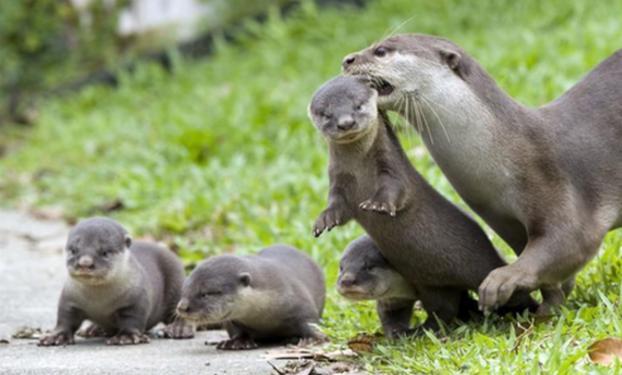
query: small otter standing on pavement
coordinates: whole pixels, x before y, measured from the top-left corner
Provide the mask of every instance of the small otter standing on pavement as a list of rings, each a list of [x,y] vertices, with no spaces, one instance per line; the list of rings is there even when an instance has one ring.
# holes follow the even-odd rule
[[[477,223],[433,189],[413,167],[404,152],[385,113],[377,110],[377,92],[364,81],[353,77],[338,77],[323,85],[315,94],[309,108],[310,118],[328,141],[330,157],[329,168],[330,186],[328,206],[315,222],[314,233],[317,237],[325,231],[354,219],[362,226],[378,246],[383,256],[411,283],[429,316],[422,327],[434,329],[439,328],[434,315],[446,323],[457,317],[465,290],[476,290],[487,275],[493,270],[506,264]],[[504,307],[520,309],[535,308],[536,304],[527,293],[517,291]]]
[[[186,319],[200,323],[223,323],[231,339],[220,342],[216,348],[226,350],[239,350],[256,348],[258,341],[279,341],[291,339],[307,339],[324,340],[324,335],[313,325],[319,321],[323,310],[325,297],[324,273],[311,258],[294,248],[283,245],[275,245],[262,250],[256,255],[243,256],[225,255],[216,256],[208,259],[199,265],[186,280],[177,310],[178,314]]]
[[[166,335],[175,338],[189,338],[194,336],[194,327],[183,320],[175,317],[175,307],[179,299],[184,279],[183,265],[171,251],[158,245],[138,241],[134,243],[124,228],[115,221],[105,218],[93,218],[82,221],[70,232],[66,246],[68,277],[60,298],[56,328],[49,334],[40,339],[39,346],[65,345],[74,343],[74,334],[86,318],[96,324],[89,328],[90,332],[102,331],[109,337],[105,343],[113,345],[121,345],[147,343],[149,339],[145,332],[160,322],[170,323],[165,330]]]

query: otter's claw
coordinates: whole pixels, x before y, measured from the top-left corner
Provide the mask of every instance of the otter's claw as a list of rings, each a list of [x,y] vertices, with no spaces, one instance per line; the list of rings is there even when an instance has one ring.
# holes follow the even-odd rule
[[[129,332],[125,333],[120,333],[112,337],[106,341],[106,345],[134,345],[138,344],[149,343],[150,340],[148,336],[142,333],[138,332]]]
[[[505,304],[516,290],[532,290],[536,288],[537,284],[537,278],[532,273],[526,272],[513,264],[510,265],[501,267],[494,270],[486,277],[479,288],[479,308],[486,313],[496,309]]]
[[[217,344],[217,349],[222,350],[247,350],[257,348],[258,344],[253,340],[249,338],[234,338],[236,339],[224,340]]]
[[[179,318],[174,321],[166,326],[162,331],[165,338],[182,339],[186,339],[193,338],[195,334],[195,327],[191,324],[182,319]]]
[[[73,336],[70,332],[61,331],[59,332],[54,332],[41,338],[38,343],[38,346],[58,346],[73,345],[75,342]]]
[[[329,231],[335,227],[344,224],[345,220],[344,219],[345,215],[341,209],[334,207],[329,207],[322,212],[316,221],[314,226],[313,233],[315,237],[319,237],[324,231]]]
[[[389,214],[391,216],[396,216],[397,208],[394,204],[386,202],[379,202],[372,199],[368,199],[361,203],[360,202],[359,208],[368,211],[372,211]]]

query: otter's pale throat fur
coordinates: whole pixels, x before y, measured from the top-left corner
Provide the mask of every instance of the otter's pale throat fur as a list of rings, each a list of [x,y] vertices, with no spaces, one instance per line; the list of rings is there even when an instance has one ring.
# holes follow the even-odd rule
[[[314,232],[317,237],[324,231],[354,219],[363,227],[392,266],[413,285],[429,316],[423,327],[438,329],[436,317],[448,323],[458,315],[462,296],[466,290],[476,290],[489,272],[505,264],[480,227],[468,216],[433,189],[413,167],[404,152],[385,113],[376,109],[377,92],[361,81],[352,77],[338,77],[324,84],[315,94],[309,107],[310,117],[327,140],[329,151],[329,172],[330,188],[327,207],[316,220]],[[516,306],[518,310],[535,306],[527,293],[517,292],[508,305]]]
[[[528,108],[516,102],[501,90],[479,64],[462,49],[448,40],[427,35],[397,35],[346,57],[342,63],[345,74],[365,75],[384,88],[378,102],[381,108],[397,111],[408,119],[422,134],[422,138],[433,157],[459,194],[520,256],[516,262],[491,272],[480,288],[480,306],[487,309],[503,303],[516,289],[529,290],[542,288],[547,308],[557,305],[572,289],[575,274],[595,255],[605,234],[622,225],[622,51],[618,51],[599,65],[560,98],[540,108]]]

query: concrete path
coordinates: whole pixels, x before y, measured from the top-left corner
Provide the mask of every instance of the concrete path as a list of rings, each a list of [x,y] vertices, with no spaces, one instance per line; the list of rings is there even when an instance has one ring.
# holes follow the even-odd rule
[[[203,345],[206,340],[213,341],[226,334],[221,331],[199,332],[193,340],[177,340],[153,339],[150,344],[124,347],[107,347],[100,338],[87,340],[78,338],[76,345],[56,348],[39,348],[34,339],[12,339],[11,335],[24,326],[46,330],[52,329],[55,324],[57,301],[65,276],[64,257],[62,252],[68,229],[62,222],[38,220],[20,213],[0,211],[0,339],[8,340],[8,343],[0,343],[0,374],[156,374],[272,374],[272,368],[262,356],[266,349],[240,352],[228,352],[218,351],[212,346]]]

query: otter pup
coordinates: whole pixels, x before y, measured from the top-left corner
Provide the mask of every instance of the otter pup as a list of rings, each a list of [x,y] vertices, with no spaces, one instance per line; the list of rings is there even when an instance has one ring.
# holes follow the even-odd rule
[[[345,57],[342,64],[345,74],[369,76],[380,92],[378,103],[382,109],[397,111],[419,130],[423,141],[436,162],[465,202],[487,222],[513,249],[519,257],[516,262],[492,271],[480,287],[480,301],[482,309],[491,309],[504,303],[515,290],[542,289],[544,313],[562,302],[574,284],[574,276],[597,252],[606,232],[622,226],[622,90],[622,49],[616,52],[596,67],[577,84],[557,99],[539,108],[528,108],[515,101],[499,88],[493,78],[463,49],[446,39],[425,35],[397,35]]]
[[[170,323],[165,332],[173,338],[189,338],[194,336],[194,327],[181,319],[175,319],[175,307],[179,299],[184,278],[183,266],[177,257],[167,249],[147,242],[133,241],[124,228],[115,221],[105,218],[91,218],[82,221],[70,231],[66,245],[68,278],[63,288],[59,303],[56,329],[40,339],[39,346],[65,345],[74,343],[74,334],[86,318],[96,324],[86,331],[91,335],[105,334],[109,337],[106,344],[121,345],[147,343],[149,339],[145,332],[160,322]]]
[[[378,246],[383,256],[411,283],[429,316],[423,328],[438,329],[434,315],[444,322],[452,321],[458,314],[463,293],[468,290],[476,290],[490,271],[505,264],[480,227],[468,216],[438,193],[417,173],[404,153],[385,113],[376,109],[377,92],[362,81],[353,77],[337,77],[322,86],[315,94],[309,108],[310,117],[328,142],[330,158],[329,165],[330,188],[327,207],[316,220],[313,233],[318,237],[324,231],[354,219],[362,226]],[[527,293],[516,292],[507,305],[533,309],[535,303]]]
[[[394,338],[411,333],[410,324],[414,304],[418,299],[415,288],[385,260],[377,246],[369,236],[363,235],[349,244],[341,258],[337,283],[337,291],[346,298],[356,301],[365,300],[377,300],[376,308],[385,336]],[[461,303],[457,317],[463,321],[469,320],[473,314],[477,315],[477,303],[465,291],[461,298]]]
[[[182,296],[177,308],[178,314],[188,320],[198,323],[223,323],[231,339],[219,343],[216,348],[224,350],[238,350],[251,349],[258,346],[258,342],[287,340],[296,338],[321,340],[325,336],[312,325],[319,321],[323,310],[325,297],[324,273],[311,258],[290,246],[276,245],[261,250],[257,255],[242,256],[224,255],[212,257],[203,262],[195,268],[184,284]]]

